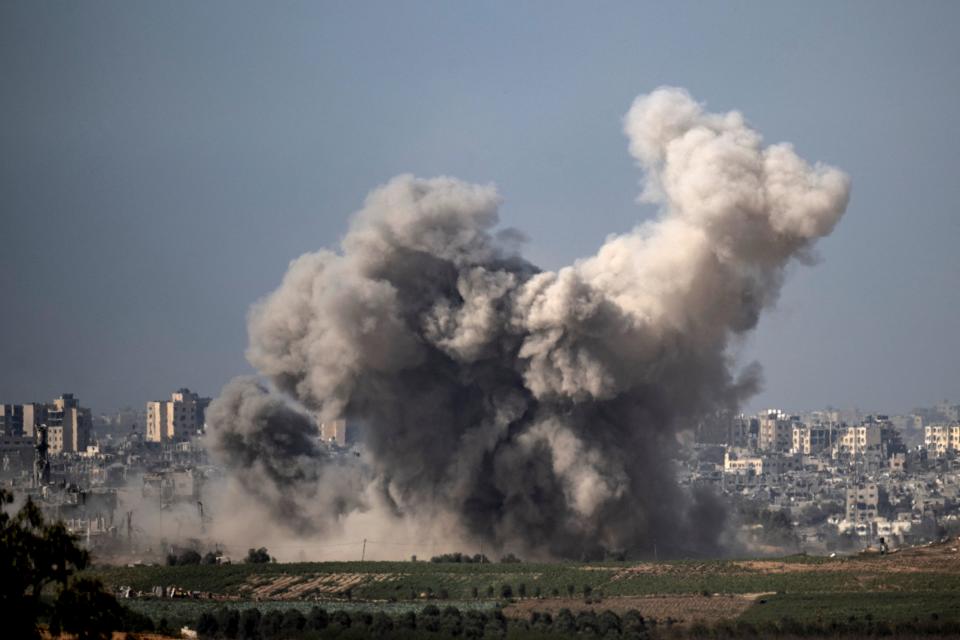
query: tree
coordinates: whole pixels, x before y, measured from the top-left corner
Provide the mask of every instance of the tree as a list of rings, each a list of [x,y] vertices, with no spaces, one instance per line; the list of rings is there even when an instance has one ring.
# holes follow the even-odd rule
[[[267,640],[273,640],[281,637],[283,621],[283,615],[279,610],[273,609],[266,612],[262,617],[260,623],[260,635]]]
[[[215,637],[219,631],[219,625],[216,617],[214,614],[207,612],[200,613],[200,615],[196,623],[196,631],[199,637],[202,638]]]
[[[341,610],[333,612],[330,617],[330,623],[338,625],[342,628],[349,628],[351,625],[351,618],[348,612]]]
[[[306,617],[296,609],[291,608],[283,613],[282,629],[284,637],[297,637],[306,627]]]
[[[314,606],[308,613],[306,624],[307,629],[314,631],[319,631],[325,629],[329,622],[329,617],[325,609]]]
[[[244,640],[257,640],[260,638],[259,629],[261,618],[261,612],[256,608],[249,608],[243,610],[240,616],[239,625],[239,632],[238,637]]]
[[[199,565],[202,559],[201,555],[196,550],[188,549],[181,552],[177,558],[177,565]]]
[[[273,559],[269,556],[267,548],[261,547],[258,549],[249,548],[245,562],[250,563],[257,564],[268,563]]]
[[[77,579],[71,583],[70,588],[62,590],[54,606],[51,626],[77,636],[78,640],[91,640],[95,638],[110,637],[113,631],[124,628],[124,609],[111,594],[104,591],[102,585],[99,581],[88,579]]]
[[[215,612],[219,633],[226,638],[231,639],[237,638],[239,633],[240,619],[240,615],[237,609],[221,607]]]
[[[37,618],[51,609],[40,600],[45,587],[56,585],[60,588],[52,612],[55,625],[82,638],[94,637],[121,628],[129,618],[124,608],[94,580],[72,580],[73,574],[89,565],[89,554],[77,544],[77,540],[61,522],[47,523],[38,507],[29,497],[16,514],[9,514],[5,508],[13,503],[13,494],[0,488],[0,611],[4,611],[3,636],[14,638],[38,638]],[[139,626],[145,626],[141,620],[134,620]]]

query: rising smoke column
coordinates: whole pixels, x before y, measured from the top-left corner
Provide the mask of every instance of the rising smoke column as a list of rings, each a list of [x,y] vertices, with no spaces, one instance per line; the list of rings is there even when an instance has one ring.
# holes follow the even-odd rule
[[[710,497],[680,490],[669,457],[678,432],[718,409],[733,409],[756,388],[756,371],[735,377],[728,348],[732,340],[756,326],[761,311],[775,304],[788,262],[809,257],[815,239],[829,234],[846,208],[849,178],[835,168],[807,164],[786,144],[766,146],[738,112],[711,114],[681,89],[662,88],[636,99],[623,121],[631,153],[643,173],[642,200],[660,205],[658,219],[608,239],[596,255],[556,271],[542,271],[519,256],[517,231],[497,231],[499,196],[494,188],[443,177],[426,180],[403,175],[372,191],[337,251],[319,251],[293,260],[280,287],[251,310],[248,360],[284,395],[323,420],[342,417],[362,427],[368,455],[364,479],[393,514],[411,518],[447,515],[469,536],[539,555],[577,557],[608,549],[649,550],[654,543],[667,553],[716,552],[722,510]],[[322,457],[301,439],[274,438],[263,432],[306,429],[289,404],[258,392],[261,414],[252,418],[232,399],[246,382],[231,383],[212,407],[213,451],[255,485],[289,497],[287,503],[270,502],[275,514],[293,527],[305,528],[302,505],[310,505],[309,527],[330,526],[346,508],[367,508],[334,481]],[[323,471],[275,475],[294,461]],[[230,464],[252,446],[257,466]]]

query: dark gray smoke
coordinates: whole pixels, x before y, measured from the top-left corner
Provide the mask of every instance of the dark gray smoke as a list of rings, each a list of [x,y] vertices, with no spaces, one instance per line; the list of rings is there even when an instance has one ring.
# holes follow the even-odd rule
[[[265,505],[289,526],[303,530],[311,530],[324,519],[334,519],[358,507],[363,484],[357,468],[333,460],[326,452],[317,446],[315,424],[309,417],[294,409],[281,397],[269,394],[254,378],[240,377],[230,382],[208,409],[206,419],[213,427],[209,433],[208,444],[250,497]]]
[[[443,513],[466,536],[544,556],[579,556],[605,549],[648,550],[655,544],[666,553],[715,552],[724,513],[712,499],[680,490],[669,459],[678,432],[718,409],[733,409],[756,388],[756,371],[737,378],[731,373],[730,342],[756,325],[761,311],[775,304],[786,264],[809,256],[814,241],[830,232],[848,204],[849,179],[837,169],[804,163],[788,145],[765,146],[739,113],[710,114],[681,89],[663,88],[636,100],[624,120],[631,151],[644,174],[643,200],[661,204],[659,219],[608,239],[596,255],[556,271],[542,271],[519,256],[516,231],[497,231],[497,190],[444,177],[424,180],[402,175],[371,192],[337,252],[321,251],[294,260],[280,287],[251,311],[249,360],[283,394],[323,420],[343,418],[362,427],[368,456],[363,483],[397,517],[427,519]],[[359,508],[361,489],[346,497],[308,438],[316,431],[308,418],[247,382],[233,382],[210,409],[213,449],[294,527],[331,525],[344,510]]]

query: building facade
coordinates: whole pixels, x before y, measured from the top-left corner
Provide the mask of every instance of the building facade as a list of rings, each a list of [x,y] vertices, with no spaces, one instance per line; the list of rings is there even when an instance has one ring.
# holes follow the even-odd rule
[[[846,519],[853,525],[872,522],[878,516],[879,496],[877,484],[872,482],[859,482],[851,485],[847,488],[846,511]]]
[[[927,450],[929,455],[938,456],[943,456],[950,452],[960,451],[960,423],[956,424],[937,424],[927,425],[924,429],[924,445]]]
[[[799,417],[792,417],[780,411],[768,411],[761,416],[759,422],[758,448],[762,451],[769,452],[786,452],[790,451],[792,444],[793,428],[795,423],[799,423]]]
[[[811,425],[795,424],[792,430],[792,442],[791,453],[805,455],[815,455],[824,451],[828,451],[833,443],[833,430],[831,426],[820,424]]]
[[[146,441],[160,443],[184,441],[201,432],[205,422],[205,412],[211,398],[204,398],[186,388],[182,388],[171,394],[171,400],[161,401],[151,401],[146,403]]]
[[[51,444],[50,453],[77,453],[85,451],[92,439],[92,414],[89,408],[80,407],[79,399],[70,393],[65,393],[50,403],[30,403],[19,405],[0,405],[3,432],[7,435],[34,438],[38,426],[46,425],[57,440],[56,448]]]

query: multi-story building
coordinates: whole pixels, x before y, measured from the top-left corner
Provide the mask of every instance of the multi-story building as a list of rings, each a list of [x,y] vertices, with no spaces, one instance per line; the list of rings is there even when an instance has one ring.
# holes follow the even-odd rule
[[[186,388],[182,388],[172,394],[169,401],[151,401],[146,403],[146,441],[159,443],[181,441],[188,439],[202,430],[205,422],[205,411],[211,398],[203,398]]]
[[[31,437],[20,435],[0,435],[0,477],[11,477],[25,473],[29,474],[32,470],[34,457],[34,443]]]
[[[942,456],[952,451],[956,451],[960,450],[960,423],[955,424],[935,424],[927,425],[924,429],[924,445],[930,455],[938,456]]]
[[[872,482],[858,482],[847,487],[846,518],[853,525],[872,522],[878,516],[879,497],[877,484]]]
[[[761,415],[759,422],[758,447],[761,451],[772,452],[787,452],[791,449],[794,424],[799,424],[799,417],[789,416],[780,410],[770,410]]]
[[[847,457],[880,461],[888,458],[895,453],[906,451],[897,429],[887,417],[882,415],[866,417],[863,423],[841,429],[835,441],[833,452],[835,457]]]
[[[0,429],[8,435],[21,435],[29,437],[33,437],[37,426],[46,423],[48,410],[51,405],[40,403],[27,403],[25,404],[8,404],[0,405]]]
[[[92,417],[90,409],[80,407],[78,399],[72,394],[64,393],[45,409],[46,416],[45,423],[50,429],[60,427],[62,431],[62,451],[73,453],[83,452],[90,443],[92,424]]]
[[[727,448],[724,457],[724,473],[739,474],[762,475],[764,472],[764,460],[762,456],[751,455],[745,451],[732,448]]]
[[[74,453],[84,451],[91,441],[92,417],[90,409],[81,407],[79,401],[73,394],[65,393],[51,403],[31,403],[19,405],[1,405],[0,414],[3,418],[3,430],[9,435],[18,435],[33,438],[38,426],[45,425],[51,430],[57,432],[58,449],[51,446],[50,453]]]
[[[799,423],[795,423],[792,429],[792,442],[791,453],[805,455],[815,455],[825,450],[829,450],[833,443],[833,428],[829,425],[820,424],[806,425]]]
[[[0,430],[4,435],[15,436],[20,436],[23,432],[23,405],[0,404]]]

